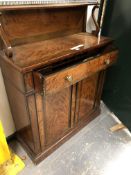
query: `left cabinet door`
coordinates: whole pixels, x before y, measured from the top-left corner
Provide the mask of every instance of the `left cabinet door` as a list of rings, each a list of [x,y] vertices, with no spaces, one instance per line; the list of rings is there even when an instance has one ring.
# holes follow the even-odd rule
[[[41,98],[36,98],[37,102],[37,108],[39,108],[37,114],[38,112],[38,117],[42,118],[39,120],[38,118],[39,123],[39,128],[44,128],[40,130],[40,132],[41,142],[43,139],[43,147],[47,147],[55,143],[70,131],[71,125],[71,120],[72,96],[72,92],[73,86],[66,87],[56,91],[52,91],[49,93],[44,93],[44,85],[45,87],[44,81],[44,77],[43,80],[41,74],[37,73],[34,73],[35,91],[36,97],[41,96]],[[42,111],[42,115],[41,116],[40,111]],[[41,103],[40,101],[41,99]]]
[[[51,145],[63,136],[69,131],[70,127],[70,121],[71,115],[70,117],[71,111],[71,87],[69,87],[61,90],[60,91],[49,94],[43,97],[44,107],[44,117],[45,129],[46,145]]]

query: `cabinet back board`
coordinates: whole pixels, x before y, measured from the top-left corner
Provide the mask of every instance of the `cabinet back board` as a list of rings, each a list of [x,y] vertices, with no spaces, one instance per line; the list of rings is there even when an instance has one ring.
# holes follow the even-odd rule
[[[10,41],[12,46],[13,46],[30,42],[38,41],[52,38],[69,34],[77,33],[85,30],[85,25],[87,6],[79,6],[77,7],[59,8],[39,9],[23,10],[3,11],[1,17],[1,23],[4,30]]]

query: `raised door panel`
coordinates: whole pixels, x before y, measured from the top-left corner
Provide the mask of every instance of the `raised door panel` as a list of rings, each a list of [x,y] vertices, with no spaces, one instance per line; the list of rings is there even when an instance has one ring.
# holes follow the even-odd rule
[[[66,134],[70,128],[70,124],[71,104],[71,87],[63,89],[62,90],[56,93],[50,94],[44,97],[44,102],[45,116],[44,121],[45,119],[45,132],[46,144],[47,146],[52,144],[54,143],[63,136],[64,136],[65,132]]]
[[[92,111],[94,107],[95,103],[96,95],[98,84],[99,73],[98,73],[94,74],[94,75],[90,77],[85,79],[78,83],[77,98],[77,106],[76,111],[77,109],[76,116],[76,122],[77,122],[82,119],[86,117],[88,117],[88,116]]]

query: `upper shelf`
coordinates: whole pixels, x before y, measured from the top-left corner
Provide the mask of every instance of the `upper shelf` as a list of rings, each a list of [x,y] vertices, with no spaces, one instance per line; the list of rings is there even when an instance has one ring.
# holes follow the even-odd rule
[[[13,55],[12,59],[13,63],[24,71],[27,71],[38,68],[42,66],[46,65],[67,59],[71,57],[76,56],[80,54],[86,53],[90,51],[94,51],[98,48],[100,48],[108,44],[113,40],[110,39],[105,37],[101,37],[100,40],[96,37],[93,35],[86,33],[77,33],[79,34],[75,34],[56,38],[48,40],[33,43],[27,44],[25,44],[18,46],[13,47]]]
[[[16,5],[15,3],[13,4],[9,1],[4,1],[6,2],[2,4],[2,2],[0,2],[0,11],[13,10],[18,10],[31,9],[46,8],[64,8],[68,7],[81,6],[96,5],[97,3],[97,1],[89,2],[83,2],[79,3],[81,2],[65,3],[42,3],[44,4],[40,3],[39,2],[41,1],[36,2],[38,1],[33,1],[35,2],[31,4],[31,2],[34,2],[32,1],[24,1],[28,3],[23,4],[17,3],[20,1],[16,1]]]

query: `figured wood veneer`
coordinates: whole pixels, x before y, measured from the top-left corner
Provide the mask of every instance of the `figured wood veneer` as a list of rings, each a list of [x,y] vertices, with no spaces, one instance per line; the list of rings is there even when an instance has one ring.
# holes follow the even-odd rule
[[[74,33],[74,31],[77,33],[82,31],[84,27],[84,25],[85,13],[83,13],[85,10],[86,6],[84,7],[79,7],[79,6],[75,8],[70,7],[72,8],[48,9],[44,9],[17,11],[6,11],[2,12],[1,24],[9,39],[12,45],[15,45],[34,42],[34,41],[38,40],[38,41],[50,38],[52,38],[65,35],[66,33],[69,34]]]
[[[25,44],[21,46],[17,46],[13,48],[14,55],[13,60],[17,66],[26,71],[28,70],[28,71],[32,69],[33,68],[38,68],[44,65],[47,65],[53,63],[57,61],[61,61],[69,58],[82,53],[84,52],[88,52],[96,48],[100,48],[104,45],[111,43],[112,41],[111,39],[103,37],[102,36],[100,40],[98,43],[98,38],[94,36],[87,33],[79,33],[75,34],[61,37],[58,37],[54,39],[37,42],[29,44]],[[79,49],[81,50],[72,50],[73,46],[74,47],[79,45],[83,45],[84,46]],[[23,51],[24,49],[24,53]]]
[[[99,41],[96,36],[86,33],[86,22],[87,4],[69,4],[71,5],[47,6],[42,6],[0,7],[2,13],[0,18],[2,27],[12,47],[12,58],[6,55],[2,45],[0,45],[0,65],[2,69],[5,85],[9,101],[17,132],[16,133],[18,139],[26,149],[28,153],[34,162],[38,163],[50,154],[62,144],[97,116],[100,114],[100,101],[104,80],[105,70],[116,61],[118,53],[117,49],[113,45],[113,41],[109,38],[101,37]],[[0,39],[0,43],[2,43],[2,36]],[[68,75],[71,79],[66,79]]]
[[[99,79],[99,73],[97,73],[88,78],[83,80],[78,84],[80,84],[79,87],[78,91],[80,92],[77,100],[78,110],[78,114],[76,123],[77,121],[78,123],[80,119],[81,120],[88,115],[89,112],[93,110],[95,102],[97,88],[98,88],[99,81],[98,77]]]
[[[70,119],[71,103],[70,105],[71,99],[71,91],[70,87],[68,88],[62,89],[62,90],[56,93],[49,95],[44,98],[45,100],[45,104],[44,102],[45,108],[45,118],[46,136],[46,143],[47,145],[51,145],[54,141],[55,142],[63,136],[68,130],[70,126]]]
[[[92,60],[87,61],[87,62],[76,65],[56,73],[54,73],[48,76],[44,76],[44,90],[46,94],[57,91],[63,88],[67,87],[80,81],[89,76],[90,76],[96,72],[100,71],[103,69],[104,69],[114,62],[117,54],[117,51],[113,51],[115,52],[108,53],[101,56],[97,57]],[[66,79],[67,76],[72,76],[72,83],[68,82]],[[110,61],[110,64],[108,65],[107,63],[106,65],[106,60]]]

